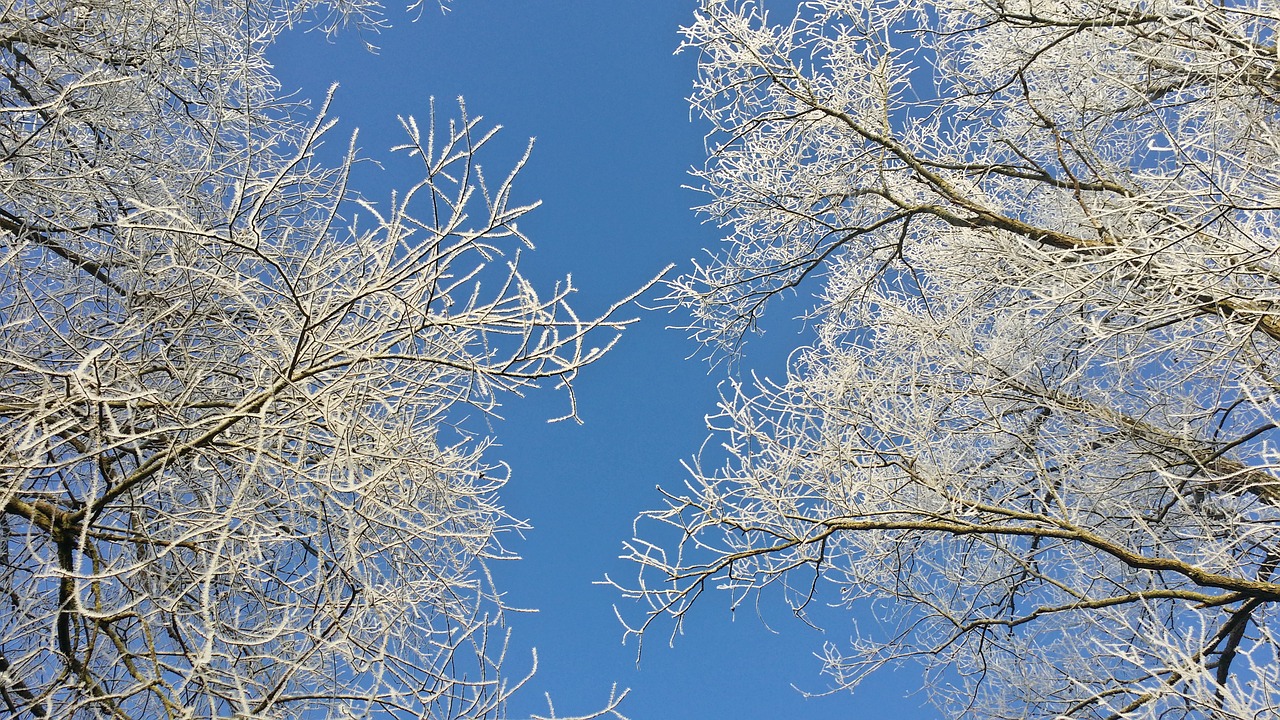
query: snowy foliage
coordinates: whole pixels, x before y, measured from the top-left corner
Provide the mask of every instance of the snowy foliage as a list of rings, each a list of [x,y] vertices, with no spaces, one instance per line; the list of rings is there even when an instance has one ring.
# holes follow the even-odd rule
[[[732,387],[714,424],[730,459],[720,467],[693,465],[687,487],[640,521],[640,538],[627,545],[641,575],[626,588],[651,603],[643,630],[665,614],[680,619],[704,589],[718,586],[741,600],[773,584],[799,609],[830,585],[844,604],[878,609],[885,623],[822,651],[834,685],[850,688],[875,669],[908,661],[924,666],[931,698],[953,718],[1256,718],[1280,713],[1280,430],[1280,227],[1280,66],[1276,46],[1280,9],[1270,0],[1066,2],[1054,0],[814,0],[780,22],[756,1],[704,0],[685,44],[701,61],[692,105],[712,124],[702,210],[728,233],[723,248],[672,286],[671,300],[694,315],[694,334],[718,352],[734,352],[773,298],[796,287],[812,290],[814,343],[795,352],[785,381]]]
[[[566,304],[568,282],[540,295],[518,272],[519,219],[534,206],[511,198],[516,169],[487,183],[476,157],[493,134],[468,115],[422,127],[407,117],[401,153],[416,161],[421,180],[382,203],[367,202],[347,187],[356,155],[327,168],[314,154],[332,123],[282,103],[262,51],[293,23],[377,26],[379,7],[364,0],[256,3],[154,0],[15,0],[0,7],[0,549],[0,715],[18,718],[492,717],[513,687],[499,671],[506,644],[501,605],[485,561],[507,555],[497,540],[517,524],[495,503],[506,469],[490,458],[483,420],[501,398],[546,381],[567,389],[578,370],[610,347],[623,323],[611,317],[579,319]]]

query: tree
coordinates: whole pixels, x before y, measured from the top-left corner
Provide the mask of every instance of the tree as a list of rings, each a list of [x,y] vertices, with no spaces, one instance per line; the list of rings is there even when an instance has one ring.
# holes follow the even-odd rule
[[[712,124],[701,211],[727,229],[726,246],[673,285],[669,301],[691,312],[695,336],[720,351],[735,352],[774,297],[812,285],[811,343],[793,353],[785,381],[730,384],[712,428],[728,459],[693,463],[685,488],[645,515],[627,553],[641,573],[627,590],[650,603],[639,633],[665,615],[680,620],[707,587],[721,587],[737,602],[778,587],[798,613],[816,598],[877,610],[881,624],[859,628],[850,646],[827,644],[821,655],[834,686],[850,689],[876,668],[912,661],[924,667],[927,693],[951,716],[982,718],[1258,718],[1280,712],[1280,434],[1280,263],[1280,72],[1276,45],[1280,11],[1268,1],[813,0],[779,23],[750,0],[704,0],[684,44],[701,59],[692,105]]]
[[[365,0],[179,3],[162,0],[17,0],[0,11],[0,508],[0,705],[14,718],[491,717],[514,687],[499,670],[505,650],[501,602],[485,563],[510,555],[498,541],[518,524],[495,501],[507,470],[490,458],[483,422],[502,398],[549,380],[568,390],[577,372],[609,349],[623,325],[613,308],[597,319],[581,319],[568,307],[569,282],[540,295],[517,269],[521,217],[535,206],[514,201],[512,184],[525,159],[497,183],[487,182],[476,158],[494,134],[463,110],[456,121],[402,122],[408,139],[396,149],[417,164],[421,180],[378,206],[348,188],[357,152],[329,167],[316,154],[333,122],[282,102],[262,52],[280,32],[298,21],[377,28],[377,5]]]

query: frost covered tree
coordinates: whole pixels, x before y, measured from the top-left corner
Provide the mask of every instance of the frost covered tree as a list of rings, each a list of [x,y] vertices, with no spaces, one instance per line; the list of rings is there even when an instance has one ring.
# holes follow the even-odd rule
[[[610,347],[623,321],[580,318],[567,306],[568,282],[540,295],[517,270],[521,217],[534,206],[512,200],[514,171],[485,179],[476,157],[493,135],[468,114],[422,126],[406,117],[401,152],[417,165],[420,180],[379,205],[348,188],[356,153],[327,166],[315,154],[332,122],[282,103],[263,52],[277,34],[295,23],[379,25],[378,6],[365,0],[238,2],[219,0],[12,0],[0,6],[0,551],[0,715],[13,718],[490,717],[500,712],[512,686],[499,671],[506,645],[501,606],[485,562],[507,555],[498,540],[516,524],[495,502],[506,471],[489,456],[484,420],[501,398],[545,382],[568,388],[577,371]]]
[[[1260,718],[1280,714],[1280,368],[1280,7],[1269,0],[819,0],[789,5],[781,19],[749,0],[704,0],[684,44],[701,62],[692,104],[712,125],[702,211],[728,233],[723,247],[673,286],[671,300],[691,313],[698,338],[732,354],[775,296],[811,290],[811,343],[793,353],[784,381],[730,385],[713,431],[728,452],[693,463],[685,487],[643,518],[628,551],[641,573],[625,587],[650,603],[641,632],[663,616],[681,618],[706,588],[721,588],[738,603],[764,592],[784,595],[799,613],[813,600],[874,609],[882,622],[861,624],[851,642],[827,644],[822,654],[833,685],[851,689],[872,670],[907,662],[923,665],[929,695],[952,718]]]

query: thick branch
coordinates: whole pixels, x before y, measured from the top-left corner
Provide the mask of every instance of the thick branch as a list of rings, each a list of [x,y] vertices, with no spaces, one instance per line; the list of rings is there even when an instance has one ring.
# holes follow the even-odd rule
[[[90,275],[116,294],[123,297],[128,295],[126,289],[112,280],[106,267],[55,240],[51,231],[40,229],[4,209],[0,209],[0,229],[10,232],[16,237],[30,240],[52,252]]]

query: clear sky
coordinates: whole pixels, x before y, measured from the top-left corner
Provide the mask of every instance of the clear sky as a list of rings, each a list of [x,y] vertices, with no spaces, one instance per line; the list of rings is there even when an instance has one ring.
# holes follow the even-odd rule
[[[494,431],[502,445],[493,455],[515,471],[501,498],[511,515],[529,520],[534,529],[510,547],[524,558],[492,568],[511,605],[540,611],[509,617],[513,633],[509,672],[528,669],[530,647],[537,647],[540,670],[512,708],[514,716],[547,709],[543,693],[550,693],[560,714],[577,714],[602,705],[613,683],[632,689],[622,711],[636,719],[931,718],[914,668],[886,671],[855,693],[805,699],[794,687],[816,693],[828,689],[814,654],[824,642],[847,643],[853,617],[844,611],[817,612],[824,632],[805,626],[776,601],[730,613],[728,596],[709,592],[672,648],[669,622],[648,638],[638,668],[634,641],[624,647],[613,607],[635,620],[640,610],[594,582],[606,575],[631,578],[635,571],[617,558],[638,511],[660,505],[656,485],[679,491],[685,477],[679,461],[695,456],[707,436],[704,416],[713,411],[725,368],[711,368],[682,332],[665,328],[681,318],[634,308],[640,318],[613,353],[586,371],[577,387],[583,425],[544,422],[564,412],[564,396],[548,391],[508,402]],[[432,96],[443,116],[457,113],[454,97],[465,96],[469,112],[504,126],[503,143],[484,161],[495,175],[508,169],[529,137],[537,137],[532,162],[517,183],[518,200],[545,202],[521,225],[537,246],[521,263],[542,289],[570,273],[580,290],[573,307],[585,316],[628,294],[671,262],[684,269],[691,259],[719,242],[720,234],[689,210],[700,198],[687,188],[689,168],[702,164],[704,127],[685,105],[697,61],[691,53],[672,56],[695,5],[687,0],[455,0],[447,16],[428,5],[417,23],[393,5],[387,13],[395,28],[374,37],[348,33],[328,43],[322,35],[292,33],[271,54],[285,89],[319,99],[332,81],[341,83],[332,114],[341,119],[334,145],[357,126],[366,156],[379,157],[401,140],[396,115],[425,116]],[[802,328],[782,322],[753,344],[740,371],[780,377],[788,350],[803,342]],[[360,175],[357,186],[375,200],[384,188],[409,182],[390,166],[385,173]],[[364,50],[365,39],[381,47],[376,55]],[[784,320],[789,308],[779,306],[773,316]]]

